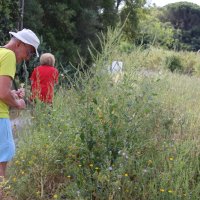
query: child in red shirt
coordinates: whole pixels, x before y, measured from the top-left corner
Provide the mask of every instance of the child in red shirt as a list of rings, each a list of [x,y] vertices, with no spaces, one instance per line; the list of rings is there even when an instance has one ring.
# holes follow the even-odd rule
[[[38,99],[39,99],[43,102],[47,103],[52,104],[53,100],[54,92],[54,87],[58,82],[58,78],[59,74],[58,70],[54,67],[55,63],[55,56],[50,53],[45,53],[41,55],[40,60],[40,66],[37,66],[32,73],[30,78],[31,82],[31,87],[32,93],[31,100]]]

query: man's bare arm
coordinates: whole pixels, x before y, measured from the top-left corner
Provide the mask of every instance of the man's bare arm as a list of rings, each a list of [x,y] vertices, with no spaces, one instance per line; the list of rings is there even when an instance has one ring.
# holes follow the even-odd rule
[[[14,107],[18,109],[24,109],[26,105],[25,104],[24,100],[19,98],[16,98],[16,95],[14,95],[11,89],[12,84],[12,80],[11,77],[7,76],[4,76],[0,75],[0,99],[6,104],[11,107]]]

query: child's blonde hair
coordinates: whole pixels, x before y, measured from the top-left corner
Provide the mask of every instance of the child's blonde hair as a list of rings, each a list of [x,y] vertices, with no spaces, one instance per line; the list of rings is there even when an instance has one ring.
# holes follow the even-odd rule
[[[45,53],[41,55],[40,60],[40,65],[44,65],[53,66],[55,65],[55,58],[53,54],[49,53]]]

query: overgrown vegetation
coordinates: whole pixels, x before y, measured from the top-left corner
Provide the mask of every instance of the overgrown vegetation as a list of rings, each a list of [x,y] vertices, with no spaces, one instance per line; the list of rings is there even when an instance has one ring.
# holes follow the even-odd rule
[[[36,1],[26,1],[25,8],[24,23],[26,27],[31,28],[41,36],[40,52],[52,52],[56,55],[57,65],[60,72],[60,84],[56,91],[53,108],[38,102],[30,117],[31,124],[25,127],[17,133],[17,153],[9,168],[8,175],[9,179],[4,186],[5,195],[13,196],[16,200],[88,199],[115,200],[128,199],[139,200],[166,200],[199,199],[200,194],[199,167],[199,107],[200,91],[199,86],[200,64],[200,54],[184,50],[199,50],[199,40],[199,6],[188,3],[182,3],[172,4],[163,8],[144,8],[145,1],[84,1],[50,1],[46,2],[38,0]],[[1,25],[0,36],[2,44],[8,39],[8,30],[18,28],[19,13],[18,8],[19,1],[2,1],[0,12],[2,16],[0,21]],[[115,60],[123,62],[124,71],[117,73],[111,73],[108,69]],[[123,30],[111,30],[108,26],[114,27],[119,21],[123,22],[126,18]],[[24,83],[28,79],[28,74],[23,75],[19,67],[18,74]],[[32,68],[38,64],[38,60],[32,60],[29,64],[30,74]],[[119,4],[125,2],[125,6],[120,11]],[[24,111],[20,115],[27,117],[28,112]],[[107,36],[99,33],[108,31]],[[88,43],[90,47],[88,52]]]
[[[80,73],[77,82],[72,84],[70,89],[66,89],[63,85],[56,94],[53,108],[38,103],[34,110],[31,126],[19,134],[17,146],[17,153],[9,169],[9,180],[5,191],[19,200],[66,199],[135,199],[148,200],[162,199],[166,200],[199,199],[199,146],[198,142],[199,136],[199,99],[200,95],[199,82],[197,78],[170,72],[162,65],[168,55],[176,53],[157,49],[144,50],[134,46],[126,52],[122,51],[123,47],[119,45],[120,39],[119,29],[107,32],[107,37],[102,37],[102,51],[94,59],[94,66],[89,73],[85,73],[83,77]],[[124,65],[124,73],[116,74],[108,73],[108,68],[114,60],[121,60]],[[196,58],[196,54],[182,52],[182,57]],[[156,71],[151,69],[160,69]]]

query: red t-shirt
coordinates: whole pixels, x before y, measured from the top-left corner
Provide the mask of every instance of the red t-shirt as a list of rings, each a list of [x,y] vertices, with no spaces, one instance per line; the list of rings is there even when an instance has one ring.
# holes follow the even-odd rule
[[[52,103],[54,94],[54,85],[58,83],[58,79],[59,73],[57,69],[55,68],[56,67],[43,65],[41,66],[36,67],[32,73],[30,78],[31,82],[32,94],[31,99],[35,99],[38,98],[42,101],[46,103]]]

